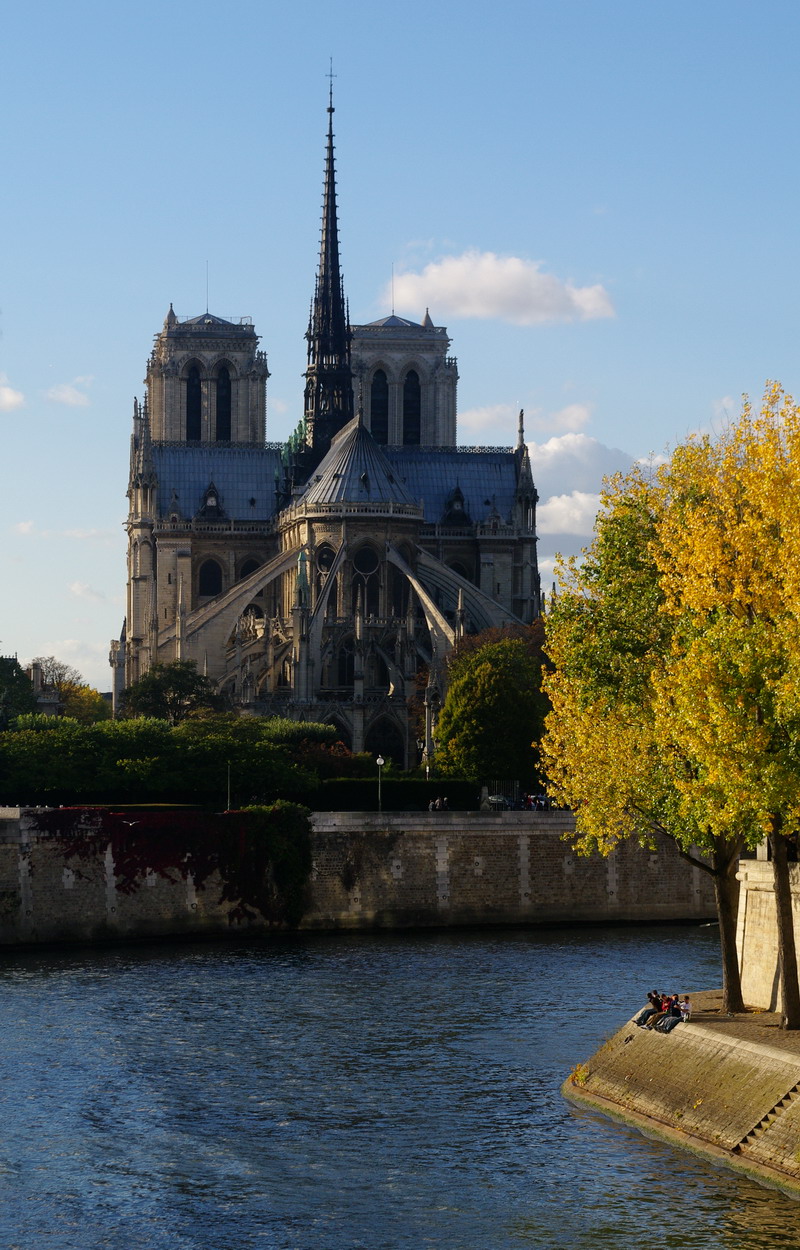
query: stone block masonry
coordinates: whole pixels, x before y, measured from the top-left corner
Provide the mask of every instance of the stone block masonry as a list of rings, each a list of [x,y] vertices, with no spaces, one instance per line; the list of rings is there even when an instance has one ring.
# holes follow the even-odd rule
[[[667,1035],[638,1028],[630,1021],[586,1063],[577,1065],[562,1090],[569,1099],[626,1122],[678,1146],[691,1150],[800,1196],[800,1053],[792,1035],[780,1035],[775,1021],[762,1019],[762,1027],[756,1027],[745,1017],[730,1018],[720,1014],[721,994],[692,995],[694,1004],[718,1004]]]
[[[565,837],[575,831],[571,812],[438,813],[317,813],[314,817],[314,865],[312,879],[312,903],[302,925],[309,928],[351,928],[705,919],[716,915],[709,875],[681,860],[671,843],[664,839],[653,853],[633,843],[624,844],[608,858],[576,856]]]
[[[609,858],[577,856],[563,837],[574,829],[571,813],[473,813],[318,813],[313,816],[313,866],[301,929],[343,930],[495,925],[530,925],[707,919],[715,914],[710,878],[685,863],[666,839],[654,853],[626,843]],[[145,938],[255,931],[267,927],[254,921],[230,923],[231,904],[219,904],[220,883],[212,878],[204,890],[196,890],[190,875],[172,881],[148,871],[134,892],[121,890],[109,848],[95,863],[66,856],[62,844],[35,830],[32,815],[18,809],[0,809],[0,945]]]

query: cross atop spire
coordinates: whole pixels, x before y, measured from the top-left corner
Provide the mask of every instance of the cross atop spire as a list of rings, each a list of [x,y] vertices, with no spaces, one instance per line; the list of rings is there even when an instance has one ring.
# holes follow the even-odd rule
[[[334,153],[332,81],[334,77],[331,64],[329,93],[327,142],[318,273],[307,334],[308,348],[308,366],[306,372],[305,413],[307,441],[317,454],[324,454],[330,444],[330,438],[353,417],[353,395],[350,362],[351,333],[340,267]]]

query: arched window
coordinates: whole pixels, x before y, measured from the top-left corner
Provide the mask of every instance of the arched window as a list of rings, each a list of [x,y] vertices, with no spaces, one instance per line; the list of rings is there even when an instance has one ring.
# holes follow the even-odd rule
[[[200,566],[198,578],[198,593],[201,598],[216,595],[222,592],[222,569],[216,560],[208,559]]]
[[[239,580],[243,580],[248,577],[260,567],[259,561],[253,558],[249,558],[243,562],[239,572]]]
[[[186,435],[187,441],[199,441],[201,437],[201,388],[200,373],[197,366],[191,366],[186,379]]]
[[[388,445],[389,393],[387,374],[380,368],[373,376],[371,386],[370,407],[372,436],[376,442],[382,445]]]
[[[403,445],[419,445],[421,441],[421,393],[420,380],[416,371],[412,370],[406,375],[403,386]]]
[[[352,642],[348,641],[343,645],[338,654],[337,673],[337,685],[340,687],[350,687],[354,684],[355,660]]]
[[[218,372],[216,380],[216,442],[229,442],[231,438],[231,383],[229,369],[223,365]]]
[[[354,577],[353,575],[351,604],[354,612],[360,597],[362,610],[366,617],[379,615],[379,560],[376,551],[370,545],[363,545],[356,553],[353,559]]]

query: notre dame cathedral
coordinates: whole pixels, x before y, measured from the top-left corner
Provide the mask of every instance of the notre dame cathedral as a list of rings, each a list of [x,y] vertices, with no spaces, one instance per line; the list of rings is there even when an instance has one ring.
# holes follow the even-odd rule
[[[134,405],[129,484],[127,612],[121,638],[111,644],[115,699],[154,664],[191,659],[242,712],[334,723],[352,750],[382,753],[405,768],[432,751],[437,711],[444,694],[444,659],[460,633],[536,619],[541,610],[535,531],[536,496],[521,420],[516,448],[456,447],[457,367],[446,328],[435,326],[427,311],[421,324],[392,315],[366,325],[350,325],[340,269],[331,99],[329,107],[320,257],[310,320],[303,420],[287,445],[266,442],[267,361],[252,323],[204,314],[181,321],[170,308],[147,363],[144,401]],[[426,711],[424,738],[418,720],[420,694]]]

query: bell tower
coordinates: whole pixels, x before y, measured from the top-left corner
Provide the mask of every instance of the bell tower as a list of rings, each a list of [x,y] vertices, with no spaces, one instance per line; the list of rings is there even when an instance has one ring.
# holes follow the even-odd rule
[[[269,376],[266,354],[258,350],[258,338],[250,318],[229,321],[208,312],[180,321],[171,306],[157,337],[147,367],[146,382],[149,406],[151,435],[154,442],[263,446],[266,434],[266,383]]]

